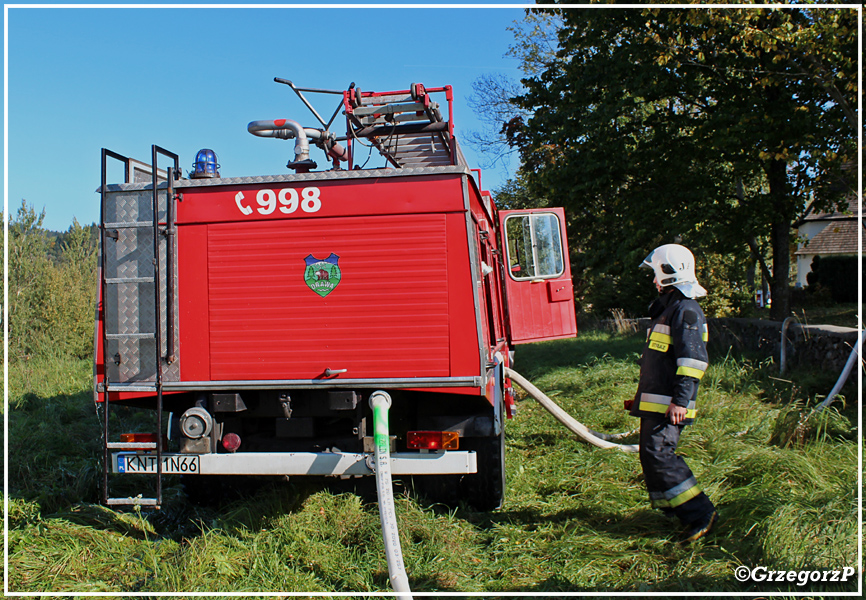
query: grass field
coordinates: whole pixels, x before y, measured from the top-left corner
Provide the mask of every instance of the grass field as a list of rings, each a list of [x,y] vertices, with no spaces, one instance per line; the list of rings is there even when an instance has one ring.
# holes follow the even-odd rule
[[[532,400],[524,397],[506,427],[508,496],[502,509],[488,513],[429,504],[404,483],[396,482],[395,495],[406,568],[414,592],[550,593],[555,592],[707,592],[819,594],[857,590],[857,575],[845,583],[737,582],[735,567],[823,571],[857,566],[857,388],[849,382],[845,397],[818,418],[806,418],[809,409],[831,389],[838,374],[801,371],[779,381],[774,364],[716,354],[702,383],[697,424],[686,429],[680,448],[705,490],[719,507],[722,521],[715,535],[688,548],[676,544],[680,526],[649,508],[636,455],[599,450],[579,442]],[[357,490],[300,478],[281,483],[269,482],[206,507],[189,504],[179,480],[167,479],[166,508],[154,514],[117,512],[98,506],[99,428],[90,393],[91,367],[87,361],[30,361],[10,366],[9,457],[9,588],[16,592],[337,592],[390,592],[373,486]],[[597,431],[620,432],[637,426],[620,407],[634,391],[641,337],[589,332],[574,339],[519,348],[515,368],[578,419]]]

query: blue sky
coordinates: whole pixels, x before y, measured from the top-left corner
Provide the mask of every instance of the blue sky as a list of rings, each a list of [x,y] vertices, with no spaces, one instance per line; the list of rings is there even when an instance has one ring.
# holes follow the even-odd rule
[[[453,85],[455,92],[454,120],[458,137],[481,127],[467,102],[473,80],[486,73],[500,73],[519,79],[518,61],[504,56],[513,37],[506,27],[523,16],[523,7],[372,8],[367,6],[337,8],[324,4],[313,8],[8,8],[8,209],[13,215],[23,198],[38,210],[46,209],[45,227],[65,231],[76,217],[82,225],[97,221],[101,147],[149,162],[151,143],[179,154],[182,168],[189,171],[198,148],[212,148],[219,154],[222,176],[284,174],[293,143],[254,137],[245,131],[248,121],[289,117],[308,127],[318,123],[289,88],[273,82],[274,76],[292,80],[297,86],[342,90],[353,81],[365,91],[405,89],[415,81],[430,87]],[[337,97],[313,95],[309,99],[327,121],[337,106]],[[494,190],[511,173],[492,168],[483,172],[483,187]],[[465,142],[462,146],[472,167],[481,160]],[[312,157],[323,166],[322,153],[315,149]],[[374,154],[369,167],[385,162]]]

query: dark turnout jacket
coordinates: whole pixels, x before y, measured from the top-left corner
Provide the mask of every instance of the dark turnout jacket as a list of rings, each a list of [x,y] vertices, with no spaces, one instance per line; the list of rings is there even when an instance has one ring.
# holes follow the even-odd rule
[[[688,410],[683,424],[692,424],[696,415],[696,401],[699,383],[709,365],[706,347],[708,333],[706,319],[702,310],[696,300],[687,298],[678,290],[674,288],[654,301],[650,308],[651,323],[645,347],[639,363],[641,367],[638,388],[630,410],[631,415],[641,417],[663,417],[671,402]]]

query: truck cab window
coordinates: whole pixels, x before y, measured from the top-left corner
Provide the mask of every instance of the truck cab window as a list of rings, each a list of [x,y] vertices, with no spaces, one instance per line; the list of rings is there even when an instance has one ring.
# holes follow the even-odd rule
[[[505,221],[507,241],[509,271],[512,278],[518,280],[555,278],[561,276],[564,272],[562,244],[559,221],[556,215],[549,213],[537,213],[533,214],[509,216]]]

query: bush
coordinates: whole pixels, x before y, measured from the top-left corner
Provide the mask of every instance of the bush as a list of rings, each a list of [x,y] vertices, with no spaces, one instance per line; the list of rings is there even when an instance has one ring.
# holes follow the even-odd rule
[[[11,361],[25,359],[35,356],[68,356],[82,358],[89,356],[92,352],[96,291],[96,245],[93,228],[83,227],[76,220],[65,234],[53,239],[43,227],[45,212],[38,213],[24,201],[9,222],[9,353]]]

